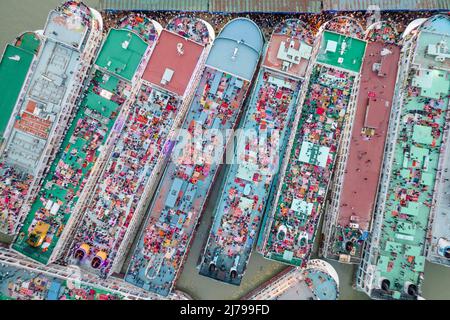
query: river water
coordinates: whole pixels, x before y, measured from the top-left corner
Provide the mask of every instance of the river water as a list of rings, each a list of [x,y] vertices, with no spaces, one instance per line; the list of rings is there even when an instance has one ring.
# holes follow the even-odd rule
[[[177,288],[185,291],[196,299],[237,299],[285,268],[285,266],[265,259],[257,253],[253,253],[247,271],[240,287],[224,284],[199,275],[196,268],[203,244],[206,240],[208,231],[212,220],[212,204],[218,196],[218,188],[213,188],[214,193],[202,219],[182,273],[177,284]],[[6,44],[10,42],[23,31],[42,29],[45,23],[48,12],[60,3],[60,0],[0,0],[0,49],[2,53]],[[450,299],[450,268],[440,266],[427,263],[425,270],[425,279],[423,287],[423,294],[426,299]],[[352,285],[355,267],[332,262],[338,273],[340,278],[341,299],[367,299],[366,295],[352,289]],[[85,0],[86,3],[95,8],[98,4],[98,0]],[[226,170],[224,167],[215,185],[220,184]]]

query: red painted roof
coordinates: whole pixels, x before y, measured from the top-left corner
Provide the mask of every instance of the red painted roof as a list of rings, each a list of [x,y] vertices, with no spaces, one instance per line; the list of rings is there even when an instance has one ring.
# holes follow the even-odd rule
[[[385,140],[388,128],[391,103],[393,99],[400,49],[395,46],[388,46],[392,53],[382,61],[388,71],[386,76],[380,78],[372,69],[374,63],[379,63],[381,59],[380,53],[384,44],[369,42],[365,54],[355,117],[352,133],[348,158],[346,165],[344,179],[339,206],[339,214],[338,223],[342,226],[347,226],[352,216],[358,217],[356,221],[363,230],[368,230],[376,196],[383,157]],[[374,135],[369,140],[360,133],[366,126],[375,129]]]
[[[186,39],[176,34],[163,30],[158,40],[143,76],[143,79],[151,83],[178,95],[183,96],[196,67],[204,47],[197,43]],[[165,85],[160,83],[167,68],[174,71],[171,81]],[[179,43],[183,44],[184,55],[178,54],[177,46]]]

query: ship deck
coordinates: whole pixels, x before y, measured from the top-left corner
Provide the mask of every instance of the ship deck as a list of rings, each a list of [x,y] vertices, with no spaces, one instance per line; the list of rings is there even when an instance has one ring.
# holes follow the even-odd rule
[[[354,77],[346,72],[317,64],[313,68],[306,97],[304,102],[301,116],[284,178],[281,182],[281,194],[278,200],[265,245],[262,251],[265,256],[271,259],[299,266],[305,265],[311,252],[322,204],[325,198],[332,172],[344,120],[353,86]]]
[[[224,182],[222,195],[216,205],[213,224],[200,269],[200,274],[237,285],[239,285],[241,281],[256,238],[274,177],[277,173],[280,159],[278,154],[284,154],[283,150],[279,150],[281,146],[286,146],[287,140],[286,130],[292,122],[292,117],[295,112],[297,99],[300,89],[300,80],[293,80],[264,68],[259,75],[254,93],[245,117],[240,126],[244,130],[252,130],[258,135],[253,138],[257,141],[246,141],[245,149],[234,155],[236,164],[231,165]],[[275,130],[279,134],[276,154],[267,157],[257,151],[258,138],[274,136]],[[239,255],[236,278],[230,277],[230,270]],[[217,255],[217,269],[209,271],[210,263]],[[267,165],[262,165],[267,159]],[[279,41],[274,45],[279,46]]]
[[[158,32],[153,21],[144,16],[142,16],[130,13],[120,20],[118,24],[120,29],[127,29],[135,32],[139,37],[143,39],[151,46],[152,46],[154,42],[158,39]]]
[[[443,129],[448,100],[440,102],[427,100],[419,96],[413,88],[409,87],[407,101],[403,107],[402,117],[407,123],[401,123],[400,136],[396,143],[392,172],[382,229],[380,245],[379,244],[381,256],[378,260],[377,266],[382,276],[390,280],[397,290],[401,291],[404,283],[409,281],[415,284],[419,284],[419,275],[423,272],[425,259],[423,255],[423,248],[427,230],[427,226],[438,162],[440,154],[439,149],[442,137],[439,132]],[[412,137],[414,133],[422,128],[427,132],[424,136],[431,139],[431,143],[422,143]],[[416,112],[422,110],[423,116]],[[434,106],[430,108],[430,102]]]
[[[360,85],[346,165],[344,169],[343,183],[338,208],[339,212],[336,223],[336,229],[332,239],[331,254],[337,256],[342,253],[349,254],[356,257],[360,257],[365,234],[369,229],[376,198],[384,153],[384,149],[388,127],[397,74],[397,66],[400,55],[400,50],[399,46],[378,42],[369,42],[366,51],[362,68]],[[351,253],[345,249],[345,244],[350,240],[353,244]],[[391,51],[389,55],[382,57],[380,52],[385,48]],[[372,71],[374,63],[381,63],[380,71]]]
[[[33,174],[43,151],[47,140],[50,133],[54,128],[63,109],[62,105],[72,85],[79,80],[75,78],[74,74],[79,66],[79,52],[70,49],[54,41],[47,40],[44,45],[34,71],[31,77],[30,84],[25,98],[22,104],[13,129],[7,143],[9,152],[4,154],[6,163],[29,173]],[[44,131],[40,130],[42,122],[48,123],[47,127]],[[28,118],[25,125],[19,125],[24,118]]]
[[[379,247],[379,256],[376,266],[381,277],[389,281],[389,290],[386,294],[393,298],[398,299],[404,296],[404,286],[409,283],[417,287],[421,284],[421,280],[425,265],[424,248],[428,230],[428,221],[431,208],[443,134],[449,102],[448,93],[449,83],[448,72],[428,69],[433,66],[439,67],[440,63],[428,57],[419,57],[426,54],[420,48],[429,41],[426,36],[427,32],[420,32],[414,61],[422,61],[420,72],[410,73],[407,82],[404,101],[401,112],[401,122],[399,126],[391,174],[382,224]],[[448,89],[440,92],[444,86]],[[433,89],[429,89],[430,82]]]
[[[32,182],[40,160],[51,134],[57,125],[69,94],[70,90],[80,80],[75,76],[80,66],[80,52],[73,47],[69,47],[50,38],[40,42],[33,33],[24,33],[16,42],[16,46],[35,54],[40,51],[27,85],[23,90],[24,98],[14,119],[9,119],[15,123],[8,135],[4,137],[6,146],[5,150],[1,157],[2,167],[6,176],[1,178],[0,192],[4,199],[3,209],[0,220],[0,231],[10,235],[15,232],[23,202],[28,194],[28,189]],[[12,104],[17,99],[29,68],[20,67],[14,69],[15,77],[23,77],[22,83],[14,88],[11,80],[3,86],[10,88],[5,95],[9,108],[13,108]],[[53,28],[56,23],[66,22],[67,16],[72,14],[70,10],[76,10],[77,6],[70,6],[63,9],[65,13],[52,11],[47,22],[44,33]],[[81,27],[90,22],[82,19]],[[65,30],[69,35],[72,30]]]
[[[362,40],[350,36],[329,31],[324,31],[321,43],[320,51],[317,57],[317,61],[332,66],[345,69],[354,72],[358,73],[361,68],[366,46],[366,42]]]
[[[450,192],[450,174],[449,170],[450,166],[449,151],[449,139],[447,138],[442,150],[442,165],[439,169],[439,175],[436,192],[436,202],[432,225],[432,235],[428,256],[432,262],[436,262],[450,267],[450,259],[444,255],[448,255],[450,238],[450,203],[448,200],[448,195]],[[448,46],[450,42],[450,21],[443,19],[436,19],[430,27],[419,36],[423,43],[420,43],[419,50],[425,47],[429,44],[435,44],[439,41],[445,40]],[[444,62],[437,64],[435,61],[428,58],[428,62],[422,55],[415,55],[415,61],[420,62],[425,61],[427,63],[446,70],[445,74],[446,80],[443,86],[442,92],[449,92],[450,88],[450,62],[448,58]],[[447,121],[445,129],[449,130]]]
[[[219,166],[213,161],[206,159],[204,164],[196,163],[200,156],[201,149],[196,149],[197,144],[192,141],[185,141],[188,147],[181,156],[175,155],[176,145],[171,160],[167,166],[149,211],[149,216],[139,240],[131,261],[125,280],[133,284],[166,297],[170,293],[193,233]],[[181,128],[193,134],[196,127],[223,130],[233,128],[240,110],[249,83],[223,72],[207,67],[204,72],[194,99]],[[177,140],[180,144],[180,139],[189,139],[184,136],[178,136]],[[214,79],[219,79],[217,87],[213,85]],[[222,148],[223,141],[213,147]],[[224,152],[220,149],[217,152]]]
[[[0,283],[0,300],[115,300],[124,299],[121,295],[83,284],[78,285],[69,280],[59,278],[40,273],[31,272],[27,270],[3,264],[0,267],[0,277],[2,280]]]
[[[228,138],[227,131],[235,128],[251,82],[244,79],[253,78],[249,71],[255,72],[264,42],[259,28],[248,19],[238,18],[227,24],[215,40],[193,100],[188,110],[162,178],[149,209],[148,217],[142,233],[139,237],[124,279],[130,283],[166,297],[172,290],[187,253],[199,218],[203,210],[223,158]],[[229,64],[218,61],[218,57],[232,57],[236,46],[242,54],[238,59],[232,58]],[[258,53],[254,59],[249,58],[252,52]]]
[[[182,16],[184,15],[173,18],[168,24],[166,29],[183,37],[204,45],[207,45],[210,41],[211,36],[207,27],[203,21],[199,19],[188,16]]]
[[[137,208],[147,183],[156,183],[149,180],[166,145],[168,134],[172,129],[181,101],[178,97],[155,88],[143,85],[140,90],[137,100],[133,106],[131,112],[106,164],[105,168],[97,186],[94,190],[92,199],[75,236],[73,250],[78,249],[84,242],[90,246],[90,253],[79,262],[72,258],[77,263],[91,271],[95,271],[90,266],[90,261],[97,251],[107,252],[108,260],[104,267],[104,273],[108,274],[113,260]]]
[[[130,86],[114,76],[106,76],[103,72],[97,71],[88,88],[72,123],[61,145],[60,150],[52,164],[35,201],[32,205],[21,229],[19,236],[13,246],[15,250],[37,261],[46,264],[50,257],[62,231],[67,223],[76,204],[83,185],[90,173],[100,152],[100,148],[104,145],[117,117],[125,98],[119,95]],[[51,225],[42,245],[38,248],[31,247],[27,242],[28,238],[38,221],[43,221]]]

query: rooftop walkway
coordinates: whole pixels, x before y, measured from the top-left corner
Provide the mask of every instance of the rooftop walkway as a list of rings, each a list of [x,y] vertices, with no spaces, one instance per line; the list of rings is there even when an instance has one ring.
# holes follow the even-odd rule
[[[137,35],[135,33],[128,30],[123,30],[111,29],[96,60],[96,65],[112,73],[129,81],[131,81],[137,70],[142,58],[148,47],[148,44]]]

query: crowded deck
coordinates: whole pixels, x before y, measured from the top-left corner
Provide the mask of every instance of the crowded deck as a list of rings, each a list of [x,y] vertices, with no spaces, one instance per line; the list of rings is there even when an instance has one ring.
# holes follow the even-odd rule
[[[343,142],[349,146],[348,153],[343,156],[345,160],[339,165],[342,173],[336,175],[333,188],[336,194],[327,213],[327,218],[330,222],[329,230],[325,230],[325,256],[347,263],[356,263],[360,261],[364,243],[368,236],[378,189],[378,184],[382,171],[382,167],[386,138],[389,127],[389,122],[397,77],[397,67],[400,56],[400,47],[394,43],[399,40],[399,36],[394,27],[381,22],[371,28],[366,35],[368,42],[361,71],[360,85],[351,135],[347,141]]]
[[[389,299],[418,299],[425,266],[425,245],[428,240],[430,211],[433,206],[436,176],[442,174],[438,166],[443,151],[442,144],[444,132],[448,127],[449,83],[449,72],[445,70],[449,58],[437,59],[432,45],[438,45],[440,40],[448,35],[439,34],[439,30],[448,30],[448,17],[437,16],[426,21],[419,29],[418,36],[412,40],[414,43],[412,60],[415,64],[407,70],[406,85],[402,94],[401,119],[398,129],[398,136],[395,143],[391,173],[383,211],[377,214],[381,215],[381,224],[377,225],[376,232],[379,232],[378,241],[372,245],[371,255],[376,250],[378,258],[375,262],[378,283],[374,283],[371,296]]]
[[[27,205],[26,200],[35,196],[33,185],[40,175],[53,151],[47,150],[59,145],[62,138],[56,133],[58,126],[65,124],[73,102],[76,98],[78,87],[88,70],[83,64],[82,56],[91,50],[95,44],[86,42],[93,33],[92,24],[93,17],[89,8],[79,2],[69,1],[50,13],[41,40],[32,33],[26,33],[17,39],[14,56],[8,56],[8,62],[18,65],[14,68],[14,78],[18,78],[17,82],[8,80],[8,85],[4,87],[6,91],[3,102],[7,103],[10,116],[3,133],[4,143],[0,159],[2,171],[5,175],[0,177],[0,193],[2,194],[0,224],[0,232],[10,235],[14,235],[24,214],[23,206]],[[29,69],[34,55],[38,55],[31,69]],[[77,23],[68,23],[75,19]],[[6,90],[9,86],[12,91]],[[68,38],[73,40],[68,43]]]
[[[125,16],[119,20],[118,25],[118,29],[124,30],[128,30],[132,31],[136,34],[142,39],[151,47],[158,38],[161,26],[155,21],[150,19],[146,16],[138,13],[132,13]]]
[[[324,201],[332,171],[342,128],[354,81],[354,75],[318,64],[313,69],[298,128],[290,154],[290,158],[284,178],[281,182],[281,191],[276,206],[273,218],[268,222],[270,225],[262,252],[268,258],[302,267],[308,261],[311,251],[322,205]]]
[[[200,67],[204,47],[181,36],[162,30],[154,40],[155,46],[143,74],[144,82],[141,86],[136,100],[112,151],[98,184],[94,191],[82,223],[79,226],[70,253],[70,261],[105,277],[111,273],[119,250],[133,222],[140,217],[140,211],[145,210],[147,197],[142,198],[147,189],[158,182],[153,180],[158,176],[157,172],[165,161],[172,144],[168,139],[182,118],[185,111],[180,109],[183,103],[183,98],[187,98],[191,86],[190,81]],[[178,43],[184,43],[182,55],[176,48]],[[170,68],[173,77],[167,79],[167,72]],[[100,255],[102,260],[101,264],[95,262]]]
[[[219,138],[215,132],[211,137],[211,141],[198,141],[199,133],[212,129],[219,133],[234,128],[250,83],[246,73],[240,76],[235,76],[227,72],[229,69],[236,70],[244,63],[248,69],[255,71],[258,59],[252,60],[245,59],[248,55],[238,55],[235,61],[237,64],[222,71],[215,68],[216,55],[227,55],[232,56],[235,45],[242,52],[255,50],[260,55],[262,50],[263,40],[260,31],[251,21],[244,19],[236,19],[227,26],[214,42],[195,96],[182,126],[184,134],[178,136],[172,154],[150,208],[143,232],[140,236],[129,266],[125,280],[140,287],[164,296],[168,295],[173,287],[190,244],[192,236],[217,173],[225,148],[223,138]],[[233,41],[221,37],[224,35],[233,35]],[[252,39],[247,45],[242,39]],[[248,46],[253,43],[255,48]]]
[[[86,181],[111,130],[125,100],[124,92],[130,89],[129,84],[97,70],[65,137],[58,153],[49,171],[25,221],[12,248],[42,263],[47,263],[60,236],[71,215]]]
[[[179,98],[154,88],[143,85],[140,90],[138,98],[117,141],[104,171],[94,192],[87,211],[77,231],[72,249],[73,259],[78,264],[84,265],[91,270],[100,269],[101,273],[106,275],[110,273],[111,264],[119,247],[139,202],[143,192],[165,146],[167,137],[173,125],[180,103]],[[95,267],[90,262],[100,251],[106,253],[107,258],[103,265]]]
[[[198,43],[204,45],[206,45],[210,43],[214,36],[209,28],[207,23],[201,19],[190,16],[176,16],[167,24],[166,28],[167,30]]]
[[[69,280],[47,275],[43,273],[36,273],[4,264],[0,264],[0,300],[120,300],[124,298],[122,295],[74,281]]]
[[[228,171],[225,181],[221,187],[221,196],[216,204],[213,223],[200,268],[200,274],[222,281],[239,285],[244,274],[253,245],[256,240],[267,202],[281,160],[278,154],[284,154],[284,147],[287,143],[287,129],[291,124],[295,113],[302,82],[299,77],[304,75],[310,56],[313,37],[300,20],[288,20],[275,30],[267,49],[265,62],[259,74],[249,107],[240,125],[241,130],[245,130],[243,141],[238,141],[238,149],[234,155],[235,159]],[[267,148],[259,144],[269,142]],[[247,136],[248,131],[254,133]],[[286,56],[292,54],[292,59]]]

